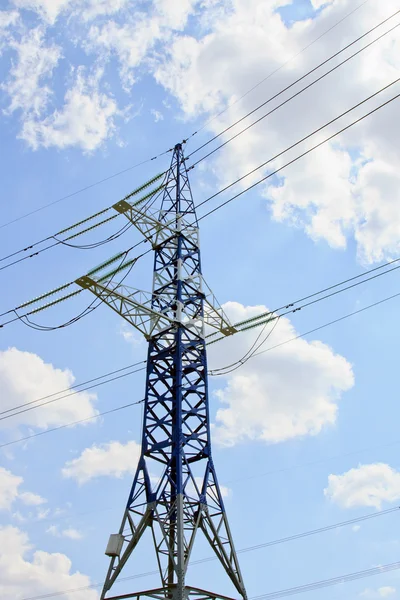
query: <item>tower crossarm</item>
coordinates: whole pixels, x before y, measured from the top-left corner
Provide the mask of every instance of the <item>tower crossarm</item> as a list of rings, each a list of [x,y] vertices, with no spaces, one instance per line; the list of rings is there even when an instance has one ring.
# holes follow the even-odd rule
[[[171,327],[171,323],[174,323],[174,319],[160,312],[156,311],[151,308],[151,294],[140,290],[123,286],[118,286],[113,289],[104,284],[97,281],[88,276],[83,276],[76,280],[77,285],[90,291],[138,330],[148,340],[165,329]]]
[[[113,205],[114,210],[125,216],[140,232],[152,245],[153,249],[166,241],[172,236],[176,234],[175,222],[171,221],[170,223],[160,222],[156,216],[156,214],[152,214],[147,210],[136,207],[125,200],[123,200]]]

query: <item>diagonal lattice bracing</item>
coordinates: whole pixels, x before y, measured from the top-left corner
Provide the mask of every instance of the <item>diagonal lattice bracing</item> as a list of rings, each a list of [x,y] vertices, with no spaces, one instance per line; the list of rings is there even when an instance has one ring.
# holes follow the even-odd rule
[[[177,144],[166,181],[161,209],[157,217],[140,214],[140,228],[154,248],[153,290],[151,295],[123,286],[113,286],[90,276],[82,277],[77,283],[91,291],[145,335],[148,343],[145,404],[141,454],[119,532],[111,537],[106,552],[111,558],[101,598],[146,598],[180,600],[232,600],[225,596],[188,586],[187,573],[192,551],[198,536],[205,537],[219,561],[220,565],[241,599],[247,598],[211,454],[205,327],[209,325],[228,335],[235,332],[211,295],[205,293],[201,267],[198,225],[181,146]],[[134,553],[145,532],[151,532],[160,584],[159,588],[122,596],[110,596],[113,587],[125,565]],[[136,218],[134,209],[121,204],[116,208],[130,219]]]

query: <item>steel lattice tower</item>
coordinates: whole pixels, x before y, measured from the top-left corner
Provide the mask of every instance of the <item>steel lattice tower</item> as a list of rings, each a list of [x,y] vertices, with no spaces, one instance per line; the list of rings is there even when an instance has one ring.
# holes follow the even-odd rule
[[[145,402],[141,454],[119,533],[111,536],[106,553],[112,557],[101,597],[105,599],[146,530],[151,530],[161,582],[161,588],[111,598],[149,598],[180,600],[195,598],[199,600],[226,599],[225,596],[189,586],[186,581],[187,570],[196,535],[201,532],[209,543],[242,600],[247,598],[211,454],[205,328],[206,322],[228,335],[233,330],[223,313],[215,309],[215,304],[206,297],[201,269],[198,223],[181,145],[175,147],[160,210],[157,219],[135,210],[124,201],[113,207],[127,216],[152,243],[154,250],[153,291],[146,301],[142,292],[121,286],[113,289],[89,277],[80,278],[77,283],[90,290],[146,335],[148,346]],[[159,479],[154,483],[154,471]]]

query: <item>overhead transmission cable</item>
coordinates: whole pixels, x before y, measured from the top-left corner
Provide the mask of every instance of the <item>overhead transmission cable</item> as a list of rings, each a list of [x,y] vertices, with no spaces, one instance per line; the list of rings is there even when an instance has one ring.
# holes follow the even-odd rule
[[[352,127],[391,103],[399,98],[400,94],[398,94],[393,97],[340,130],[326,138],[317,144],[316,144],[309,149],[270,173],[264,177],[219,205],[201,216],[198,221],[202,220],[254,188],[276,175],[289,166],[297,162],[317,149],[351,128]],[[198,206],[202,205],[209,201],[211,198],[203,201]]]
[[[0,412],[0,416],[4,415],[19,409],[39,403],[50,398],[57,397],[61,394],[66,394],[72,390],[78,390],[67,395],[69,396],[74,395],[91,388],[77,389],[105,378],[128,370],[141,365],[145,365],[147,361],[143,360],[104,374],[76,384],[58,391],[23,404],[16,405]],[[102,382],[96,385],[102,385]],[[113,381],[113,379],[108,381]]]
[[[74,426],[92,420],[96,419],[103,416],[111,414],[142,403],[144,402],[144,400],[140,400],[121,406],[114,408],[104,412],[98,413],[89,417],[75,421],[36,433],[22,438],[1,444],[0,448],[4,448],[12,445],[30,440],[37,437]]]
[[[385,271],[381,272],[357,282],[337,289],[341,284],[337,284],[327,289],[336,289],[321,297],[322,292],[317,292],[308,296],[309,302],[295,301],[288,304],[284,307],[276,309],[272,311],[266,311],[256,316],[232,325],[238,331],[246,331],[285,316],[298,312],[304,308],[308,307],[327,299],[331,298],[348,290],[359,286],[363,284],[400,269],[400,264]],[[212,344],[227,337],[222,336],[207,343]],[[219,333],[211,333],[206,336],[206,341]],[[283,310],[285,312],[279,312]]]
[[[394,513],[399,511],[399,506],[365,515],[345,521],[282,538],[240,549],[236,553],[242,554],[293,541],[307,537],[319,534],[379,517]],[[68,589],[33,597],[25,598],[22,600],[42,600],[75,592],[101,587],[104,583],[94,583],[84,587]],[[160,571],[149,571],[146,572],[120,578],[120,582],[130,581],[136,579],[156,574]],[[193,566],[217,560],[216,555],[189,562]],[[347,579],[350,581],[357,578],[361,578],[368,573],[372,575],[378,573],[370,573],[373,569],[357,572],[358,577],[353,576],[357,574],[351,574],[354,579]],[[382,572],[386,572],[394,569],[393,565],[398,564],[400,569],[400,563],[392,563],[391,565],[382,565]],[[297,590],[306,586],[297,586],[295,588],[291,588],[277,592],[272,592],[272,594],[280,594],[293,590]],[[335,581],[340,578],[333,578],[329,580],[324,580],[324,583]],[[256,596],[248,600],[256,600],[256,598],[262,598],[265,596]],[[309,586],[316,585],[316,583],[306,585]],[[344,579],[351,576],[345,575]],[[323,588],[322,582],[318,582]]]
[[[51,402],[55,402],[61,400],[70,396],[74,396],[82,392],[125,377],[144,370],[144,366],[98,383],[93,383],[110,376],[131,369],[140,365],[144,365],[145,361],[139,362],[104,374],[74,386],[37,399],[25,404],[17,405],[0,413],[1,420],[12,417],[21,413],[13,411],[28,408],[20,412],[26,412],[34,408],[39,408]],[[373,308],[400,296],[400,292],[381,300],[328,322],[280,343],[270,347],[265,350],[259,350],[269,338],[272,332],[269,332],[265,339],[255,347],[257,343],[253,343],[251,355],[244,360],[237,361],[231,365],[218,369],[211,370],[207,373],[213,377],[230,373],[234,365],[238,365],[237,369],[254,357],[289,343],[344,320]],[[70,390],[76,390],[61,397],[59,395],[69,391]],[[87,387],[81,387],[92,383],[94,384]],[[275,320],[275,327],[279,320],[279,318]],[[18,440],[10,443],[17,443],[23,440]],[[48,398],[53,398],[52,400],[45,402]],[[225,372],[221,372],[227,369],[231,369]]]
[[[241,96],[227,106],[216,115],[205,121],[203,125],[190,135],[187,139],[191,138],[196,135],[202,130],[211,122],[224,113],[232,106],[240,101],[267,80],[271,78],[274,74],[278,72],[322,38],[346,20],[371,0],[366,0],[352,10],[304,47],[297,53],[286,61],[279,67],[270,73]],[[163,156],[171,152],[174,148],[171,148],[158,154],[110,175],[104,178],[68,194],[58,199],[37,208],[31,211],[0,225],[0,229],[15,223],[52,206],[108,181],[145,164],[154,161]]]
[[[314,136],[352,112],[398,83],[400,82],[400,77],[393,81],[366,98],[351,107],[336,117],[325,123],[302,138],[284,149],[234,181],[220,189],[214,194],[208,197],[203,201],[196,205],[196,210],[232,187],[241,182],[248,177],[279,158],[288,152]],[[302,154],[292,162],[295,162],[318,147],[324,144],[369,116],[378,110],[399,97],[398,95],[392,99],[376,108],[360,118],[311,149],[306,153]],[[246,189],[242,192],[243,194],[265,180],[265,178]],[[290,162],[268,176],[267,179],[291,164]],[[205,218],[203,215],[199,220]],[[193,164],[189,169],[194,167]]]
[[[0,259],[0,262],[32,249],[45,242],[56,241],[39,250],[14,261],[0,268],[1,271],[61,244],[81,249],[92,249],[116,239],[131,227],[131,224],[127,224],[120,230],[105,240],[85,246],[67,243],[71,240],[117,218],[120,214],[114,214],[91,226],[62,240],[58,240],[58,236],[107,213],[113,207],[108,207],[70,227],[18,251],[12,253]],[[400,13],[400,9],[392,15],[349,44],[344,48],[327,59],[285,88],[251,111],[246,115],[225,129],[192,152],[185,160],[188,161],[197,152],[269,103],[329,62],[362,39]],[[399,23],[337,65],[317,79],[306,86],[241,131],[200,159],[190,167],[193,168],[212,154],[232,141],[265,118],[273,113],[343,65],[400,26]],[[304,138],[294,145],[298,145],[322,129],[326,127],[377,95],[379,91],[351,109]],[[163,172],[124,198],[126,200],[163,176],[167,172]],[[226,187],[219,193],[236,184],[239,180]],[[165,187],[161,186],[153,191],[154,194]],[[268,163],[265,163],[253,171]]]
[[[400,10],[397,11],[374,27],[322,62],[302,76],[275,94],[242,117],[230,125],[200,146],[190,153],[185,160],[188,161],[196,153],[235,127],[243,121],[299,83],[357,43],[374,31],[382,26],[395,17],[400,14]],[[197,161],[193,166],[205,159],[249,129],[310,88],[373,45],[398,28],[400,23],[394,26],[370,42],[325,73],[313,81],[267,113],[252,123],[219,146]]]
[[[313,40],[304,47],[297,53],[291,57],[261,80],[239,97],[227,104],[227,106],[209,119],[199,128],[195,132],[191,134],[190,138],[194,136],[204,129],[208,125],[227,111],[247,96],[274,75],[280,71],[298,57],[309,48],[342,23],[368,3],[371,0],[366,0],[352,10]]]
[[[74,248],[81,249],[94,249],[117,239],[132,227],[132,223],[128,222],[116,232],[101,241],[85,245],[80,245],[71,242],[76,238],[102,226],[121,216],[121,213],[115,212],[111,216],[103,217],[108,213],[113,210],[113,205],[96,213],[65,228],[55,234],[42,239],[32,244],[1,258],[0,263],[24,253],[24,256],[0,267],[1,271],[38,255],[59,245],[63,245]],[[155,183],[164,176],[164,181],[158,186],[131,204],[132,208],[136,208],[139,217],[147,215],[145,211],[149,208],[149,204],[159,197],[168,182],[165,179],[166,171],[158,174],[125,196],[121,201],[126,201],[139,194],[147,188]],[[49,242],[46,246],[28,254],[28,252],[46,243]],[[61,235],[69,234],[63,239],[59,239]],[[82,225],[84,228],[77,231]],[[101,221],[97,221],[100,216]],[[138,207],[144,205],[139,209]]]
[[[11,410],[15,411],[10,414],[4,415],[0,417],[0,421],[37,409],[50,404],[70,397],[75,396],[81,393],[101,386],[114,381],[118,380],[122,378],[136,373],[145,370],[144,366],[138,368],[105,380],[101,382],[94,383],[90,385],[79,390],[73,391],[70,393],[38,403],[32,405],[32,402],[26,404],[30,404],[30,406],[24,405],[20,406],[18,410],[14,409],[10,409],[7,411],[3,411],[10,413]]]
[[[173,151],[173,147],[169,149],[164,151],[153,157],[137,163],[97,181],[87,185],[86,186],[57,199],[51,202],[41,206],[33,210],[0,225],[0,229],[17,222],[63,201],[71,198],[81,193],[117,177],[136,168],[153,161]]]
[[[360,571],[347,574],[332,578],[281,590],[251,597],[249,600],[273,600],[285,597],[316,590],[341,584],[392,571],[400,569],[400,562],[396,562],[389,564],[383,565]]]
[[[349,129],[400,97],[399,93],[346,126],[337,132],[331,135],[285,164],[279,167],[245,189],[215,207],[206,213],[199,217],[198,221],[202,220],[262,183],[266,181],[287,167],[295,163],[302,158]],[[37,308],[24,315],[9,320],[0,325],[1,327],[23,317],[45,309],[59,302],[69,298],[81,292],[83,290],[78,290],[46,305]],[[5,312],[1,316],[12,313],[44,298],[70,286],[72,282],[41,296],[33,301],[22,304],[18,307]],[[202,201],[197,208],[207,203],[227,188],[224,188],[212,196]],[[151,252],[151,248],[126,264],[134,263],[141,257]],[[140,242],[123,253],[126,257],[131,250],[142,242]],[[385,86],[381,91],[385,90],[389,87]],[[395,84],[393,82],[388,86]]]

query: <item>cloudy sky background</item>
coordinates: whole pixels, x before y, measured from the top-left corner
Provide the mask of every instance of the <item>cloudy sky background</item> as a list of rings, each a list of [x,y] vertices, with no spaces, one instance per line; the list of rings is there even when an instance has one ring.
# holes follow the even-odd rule
[[[22,248],[112,204],[170,164],[168,154],[20,220],[20,216],[161,153],[187,137],[186,155],[287,85],[398,10],[395,1],[305,0],[158,0],[138,2],[118,0],[2,0],[0,14],[1,180],[2,184],[1,257]],[[240,549],[395,506],[400,498],[398,411],[398,309],[394,301],[260,355],[229,375],[211,379],[211,406],[215,460],[236,544]],[[202,257],[204,276],[233,322],[290,302],[400,255],[399,103],[395,102],[201,222]],[[139,450],[142,409],[138,406],[80,425],[3,447],[0,471],[0,593],[5,600],[21,600],[102,582],[108,562],[103,553],[109,534],[118,529]],[[198,203],[399,77],[399,28],[204,161],[190,172],[194,199]],[[1,329],[0,376],[3,411],[145,358],[146,344],[104,306],[70,328],[42,333],[15,323]],[[324,534],[240,555],[249,597],[394,562],[398,559],[397,513]],[[140,240],[140,234],[131,230],[118,240],[94,250],[58,248],[2,271],[1,313],[77,277],[106,258]],[[1,445],[142,399],[145,374],[141,373],[0,421]],[[279,321],[263,349],[270,347],[400,291],[396,272]],[[396,85],[221,195],[206,210],[235,194],[347,124],[400,92]],[[318,592],[327,599],[399,597],[399,576],[396,572]],[[219,368],[238,360],[253,343],[258,332],[251,330],[210,347],[210,367]],[[191,567],[190,583],[228,594],[233,592],[215,562]],[[58,325],[81,311],[93,299],[84,296],[34,317],[41,324]],[[156,568],[147,543],[124,570],[124,576],[136,575]],[[128,280],[134,288],[151,289],[151,259],[137,263]],[[400,14],[333,62],[332,66],[400,22]],[[157,578],[149,576],[118,585],[119,593],[157,586]],[[96,600],[98,589],[66,592],[66,600]],[[108,229],[94,231],[85,243],[97,242],[116,230],[112,223]],[[200,543],[194,558],[210,556],[206,545]],[[228,139],[252,121],[246,120],[222,139]],[[192,163],[215,146],[194,154]]]

